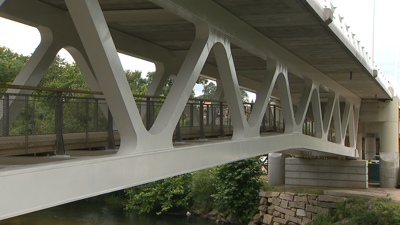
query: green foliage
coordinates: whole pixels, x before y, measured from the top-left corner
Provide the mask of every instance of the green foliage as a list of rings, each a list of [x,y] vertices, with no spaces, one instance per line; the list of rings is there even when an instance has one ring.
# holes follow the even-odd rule
[[[204,212],[208,212],[215,208],[214,199],[212,196],[216,194],[216,190],[214,180],[213,173],[213,169],[207,169],[198,171],[193,174],[193,178],[191,194],[190,194],[193,200],[193,204],[192,209],[196,211]]]
[[[234,213],[240,222],[248,222],[254,215],[258,207],[259,196],[258,195],[259,189],[262,187],[263,183],[260,179],[261,173],[261,163],[258,157],[248,159],[216,167],[215,172],[216,186],[217,194],[214,195],[216,206],[221,211],[229,213]]]
[[[147,212],[147,213],[153,210],[156,210],[158,215],[159,214],[170,211],[173,207],[182,208],[188,209],[191,202],[190,192],[191,188],[192,178],[192,173],[182,175],[146,184],[128,189],[125,190],[128,197],[128,203],[125,209],[129,210],[130,209],[138,210],[140,213]]]
[[[97,196],[87,199],[87,201],[96,202],[105,202],[111,204],[118,204],[122,205],[126,200],[126,196],[124,191],[122,190],[123,191],[118,191],[105,194]]]
[[[15,53],[8,48],[0,46],[0,83],[5,84],[11,84],[14,80],[15,78],[22,69],[27,61],[28,61],[29,57],[21,55],[17,53]],[[4,92],[7,90],[3,89],[0,89],[0,92]]]
[[[130,87],[133,94],[141,95],[145,95],[147,91],[147,88],[149,84],[149,80],[141,77],[141,71],[134,71],[129,70],[125,71],[125,74]]]
[[[334,224],[341,221],[346,220],[345,224],[354,225],[373,225],[400,224],[400,205],[392,200],[391,198],[378,198],[370,200],[358,197],[350,198],[343,201],[338,202],[338,207],[335,212],[334,216],[329,215],[325,216],[320,215],[313,223],[315,225],[319,225]]]

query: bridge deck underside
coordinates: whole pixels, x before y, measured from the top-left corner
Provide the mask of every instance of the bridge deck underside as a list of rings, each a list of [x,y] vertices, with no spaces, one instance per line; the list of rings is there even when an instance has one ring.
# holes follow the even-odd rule
[[[0,199],[10,204],[0,206],[0,219],[3,219],[53,206],[134,186],[169,177],[247,158],[283,150],[295,150],[301,147],[303,151],[320,150],[322,145],[326,145],[326,151],[344,156],[354,157],[354,150],[334,143],[323,141],[315,141],[315,138],[298,133],[286,134],[271,133],[263,135],[259,138],[251,138],[247,140],[235,141],[228,138],[217,138],[204,141],[189,141],[183,144],[175,145],[173,149],[139,153],[129,156],[120,156],[111,150],[103,151],[68,151],[69,157],[0,157],[0,181],[2,189],[0,193]]]
[[[368,67],[365,61],[360,62],[356,55],[340,39],[340,35],[332,35],[333,31],[326,27],[321,19],[314,10],[308,0],[294,1],[289,0],[279,1],[266,1],[249,4],[247,0],[234,1],[224,0],[214,0],[216,7],[222,7],[261,33],[340,84],[361,98],[365,99],[388,99],[389,97],[385,90],[379,85],[372,75],[372,69]],[[125,0],[117,1],[99,0],[109,27],[116,30],[157,45],[172,51],[189,51],[195,37],[195,25],[147,0]],[[240,48],[233,43],[232,48],[232,53],[238,75],[261,83],[266,66],[266,61]],[[67,11],[64,0],[39,0],[61,9]],[[209,65],[216,66],[216,58],[211,54],[207,61]],[[209,76],[219,76],[202,71]],[[302,92],[302,87],[292,91]],[[257,91],[253,87],[249,86],[245,88]],[[353,76],[350,82],[350,72]]]

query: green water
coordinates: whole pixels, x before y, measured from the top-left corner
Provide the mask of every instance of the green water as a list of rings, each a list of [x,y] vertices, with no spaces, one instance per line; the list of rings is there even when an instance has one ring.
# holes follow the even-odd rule
[[[215,224],[215,221],[209,221],[196,216],[176,215],[162,215],[158,216],[155,214],[142,214],[140,215],[134,212],[124,211],[121,206],[104,203],[98,203],[83,201],[79,201],[77,202],[71,203],[36,212],[9,219],[0,221],[0,225],[129,225],[184,225],[188,224],[193,225],[206,225]]]

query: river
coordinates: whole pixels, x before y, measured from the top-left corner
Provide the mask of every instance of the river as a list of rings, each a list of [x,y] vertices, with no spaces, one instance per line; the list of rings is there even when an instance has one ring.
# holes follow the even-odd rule
[[[83,200],[35,212],[9,219],[0,221],[0,225],[129,225],[184,225],[188,224],[193,225],[206,225],[215,224],[215,221],[210,221],[196,216],[176,215],[162,215],[158,216],[155,214],[139,214],[135,212],[122,210],[122,206],[114,204],[110,204],[99,202],[90,202]]]

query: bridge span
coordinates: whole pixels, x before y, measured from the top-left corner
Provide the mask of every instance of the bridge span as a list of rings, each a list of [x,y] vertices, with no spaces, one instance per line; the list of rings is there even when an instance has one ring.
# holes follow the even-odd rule
[[[344,161],[349,168],[342,172],[346,182],[339,182],[316,166],[314,171],[303,175],[313,175],[311,183],[342,184],[350,183],[367,187],[367,171],[360,176],[354,176],[352,163],[375,156],[376,140],[380,140],[381,187],[395,187],[397,183],[398,166],[398,97],[394,95],[393,88],[375,68],[370,58],[332,7],[315,0],[230,1],[226,0],[79,0],[0,0],[0,16],[39,28],[42,41],[12,85],[36,87],[61,47],[67,49],[74,58],[91,90],[105,104],[101,111],[105,115],[110,111],[120,138],[120,146],[100,155],[85,154],[66,156],[63,130],[58,118],[62,118],[62,111],[55,112],[55,149],[58,156],[46,157],[0,157],[0,219],[7,218],[77,200],[185,173],[247,158],[277,152],[315,160],[303,162],[312,166],[316,159],[320,164],[327,156],[342,166]],[[229,111],[232,135],[228,137],[207,139],[203,136],[182,143],[174,137],[196,81],[201,76],[215,80],[218,85],[213,101],[225,101]],[[153,121],[147,120],[149,111],[140,109],[132,94],[116,51],[154,62],[157,70],[147,93],[149,101],[159,94],[168,77],[174,76],[173,85]],[[16,96],[11,99],[3,97],[0,115],[1,146],[7,145],[8,129],[22,111],[24,100],[33,90],[13,88],[8,89],[6,96]],[[279,99],[284,131],[264,133],[262,129],[272,96]],[[255,92],[257,98],[248,114],[242,101],[239,88]],[[312,134],[303,131],[308,119],[313,122]],[[299,185],[312,178],[300,177]],[[281,171],[270,171],[281,179]],[[63,104],[61,94],[55,104]],[[340,171],[335,167],[330,167],[331,172]],[[198,119],[205,119],[202,111]]]

